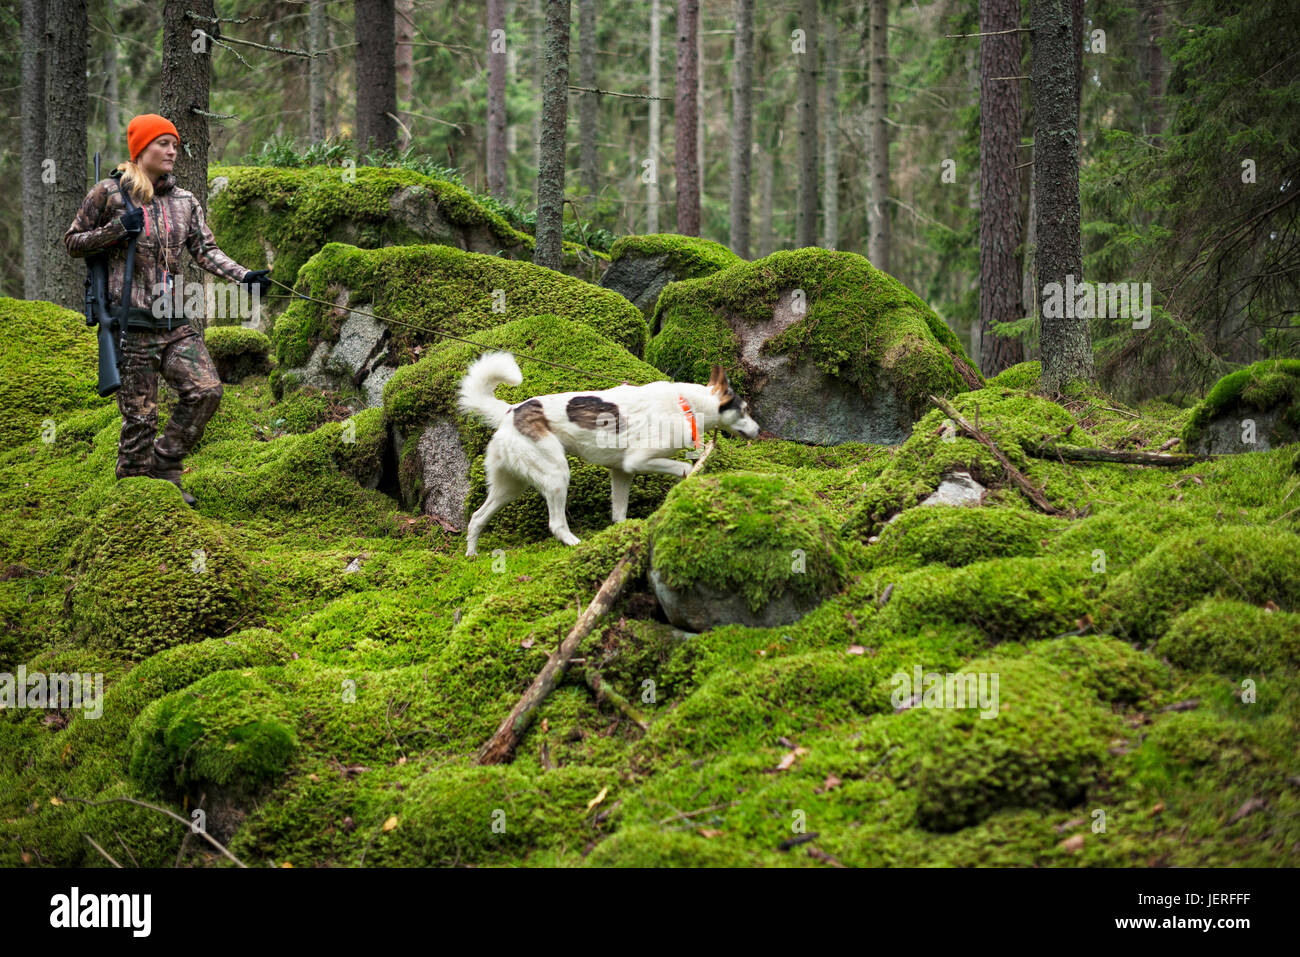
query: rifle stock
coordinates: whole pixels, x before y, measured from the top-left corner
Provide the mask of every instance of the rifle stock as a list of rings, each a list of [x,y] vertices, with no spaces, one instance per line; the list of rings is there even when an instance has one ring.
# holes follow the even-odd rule
[[[124,302],[116,317],[108,309],[108,254],[103,252],[87,257],[87,270],[85,306],[86,325],[97,327],[98,351],[98,379],[96,387],[98,395],[105,397],[116,392],[121,387],[121,340],[124,331],[133,272],[137,233],[129,239],[125,268],[123,295]],[[94,157],[95,183],[100,180],[100,156],[97,151]],[[124,195],[124,203],[130,208],[129,199]]]

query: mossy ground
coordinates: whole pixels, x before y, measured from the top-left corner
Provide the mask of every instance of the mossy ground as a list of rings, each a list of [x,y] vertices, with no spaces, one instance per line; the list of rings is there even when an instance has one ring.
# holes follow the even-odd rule
[[[105,680],[102,718],[72,710],[6,709],[0,717],[0,865],[107,865],[81,835],[142,866],[171,866],[186,830],[159,814],[113,798],[161,801],[184,815],[197,806],[249,865],[825,866],[825,855],[848,865],[1182,866],[1295,865],[1300,858],[1300,696],[1295,621],[1300,612],[1300,455],[1295,445],[1171,470],[1070,464],[1028,457],[1025,445],[1061,434],[1073,445],[1108,445],[1137,425],[1144,448],[1179,435],[1181,409],[1121,410],[1114,402],[1055,405],[1004,382],[956,397],[957,408],[980,423],[1070,519],[1038,515],[973,441],[945,437],[937,409],[896,449],[725,439],[695,479],[723,491],[747,472],[776,498],[820,503],[845,562],[839,589],[796,623],[772,630],[726,626],[687,639],[658,618],[641,562],[627,591],[538,714],[509,766],[478,768],[470,763],[629,543],[652,532],[642,517],[611,528],[605,488],[570,506],[586,525],[581,546],[567,549],[546,534],[541,501],[529,502],[477,559],[463,558],[464,540],[364,484],[381,459],[387,426],[444,408],[462,355],[447,351],[445,364],[413,365],[384,408],[336,419],[333,398],[302,394],[277,404],[263,376],[229,386],[184,479],[201,503],[190,513],[163,482],[112,479],[119,423],[113,406],[73,402],[55,414],[54,442],[30,434],[0,453],[0,671],[96,672]],[[999,678],[998,716],[923,706],[896,710],[897,676],[917,669]],[[980,508],[915,508],[946,468],[972,469],[992,490]],[[242,589],[133,573],[136,563],[191,557],[197,546]],[[585,688],[583,670],[595,668],[651,722],[645,736]],[[594,331],[555,345],[601,352],[621,378],[647,369]],[[505,344],[556,331],[555,318],[535,317],[490,331]],[[148,642],[112,631],[143,614],[161,625]],[[189,841],[182,864],[223,867],[223,859]],[[517,398],[563,377],[527,368]],[[152,603],[169,600],[188,610],[183,630]]]

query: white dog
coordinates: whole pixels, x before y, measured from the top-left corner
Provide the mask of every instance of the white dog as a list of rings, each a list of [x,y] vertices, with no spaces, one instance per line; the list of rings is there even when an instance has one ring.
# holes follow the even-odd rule
[[[565,453],[610,468],[613,522],[626,520],[630,483],[635,472],[688,475],[693,463],[669,458],[676,450],[700,446],[700,435],[717,427],[752,440],[760,428],[750,417],[748,403],[735,394],[722,368],[714,364],[709,384],[657,382],[642,386],[625,385],[597,392],[571,392],[535,397],[512,406],[494,396],[498,384],[519,385],[523,380],[517,362],[508,352],[484,354],[470,367],[460,385],[459,408],[496,430],[484,456],[489,495],[469,521],[466,556],[475,556],[477,540],[489,518],[531,484],[541,492],[548,506],[550,531],[562,542],[570,546],[580,542],[567,525],[565,508],[570,472]]]

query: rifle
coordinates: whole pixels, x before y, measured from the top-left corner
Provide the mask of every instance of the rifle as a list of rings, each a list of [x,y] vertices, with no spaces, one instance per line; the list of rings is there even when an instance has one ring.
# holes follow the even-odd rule
[[[87,326],[97,326],[98,348],[98,373],[97,392],[102,398],[112,394],[120,388],[121,358],[123,349],[133,274],[135,248],[139,232],[132,233],[128,243],[121,303],[116,316],[109,312],[107,299],[108,252],[101,252],[87,257],[87,276],[85,286],[85,313]],[[94,158],[95,183],[100,180],[100,154],[96,152]],[[124,207],[129,212],[134,206],[125,189],[121,189]]]

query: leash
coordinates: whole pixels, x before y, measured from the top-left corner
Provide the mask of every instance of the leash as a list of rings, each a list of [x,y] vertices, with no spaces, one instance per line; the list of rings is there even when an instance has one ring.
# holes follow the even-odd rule
[[[502,351],[516,357],[548,365],[587,376],[625,384],[642,385],[647,383],[632,383],[603,374],[544,359],[530,354],[492,347],[464,338],[436,328],[388,318],[360,310],[349,308],[349,312],[365,316],[387,324],[403,326],[422,332],[435,334],[453,340],[474,346],[485,351]],[[274,298],[288,298],[303,299],[333,308],[337,305],[296,291],[290,286],[268,276],[274,284],[289,290],[290,296],[278,296]]]

